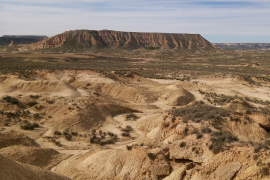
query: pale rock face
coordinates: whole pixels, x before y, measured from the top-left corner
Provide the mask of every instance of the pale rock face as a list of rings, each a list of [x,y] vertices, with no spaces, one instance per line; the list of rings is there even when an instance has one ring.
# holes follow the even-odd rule
[[[262,115],[254,114],[255,115],[251,115],[250,118],[264,128],[264,129],[269,130],[270,130],[270,121],[268,117]]]
[[[233,162],[231,163],[230,163],[224,166],[218,168],[215,172],[215,173],[218,178],[218,179],[223,180],[227,180],[232,178],[235,174],[235,173],[239,171],[241,167],[242,166],[240,162]]]

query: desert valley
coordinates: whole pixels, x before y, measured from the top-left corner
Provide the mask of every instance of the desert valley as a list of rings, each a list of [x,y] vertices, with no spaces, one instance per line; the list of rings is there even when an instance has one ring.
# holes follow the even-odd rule
[[[147,33],[125,32],[106,30],[99,31],[87,30],[72,30],[49,38],[45,36],[5,36],[0,38],[0,179],[28,180],[39,179],[56,180],[67,179],[82,180],[86,179],[97,180],[217,180],[246,180],[269,179],[270,157],[270,58],[269,45],[248,44],[246,49],[239,48],[240,44],[217,44],[217,47],[198,34]],[[224,48],[236,48],[229,50]]]

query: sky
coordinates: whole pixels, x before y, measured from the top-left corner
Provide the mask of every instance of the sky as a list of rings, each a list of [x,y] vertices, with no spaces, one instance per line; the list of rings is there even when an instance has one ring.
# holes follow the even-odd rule
[[[198,0],[0,0],[0,36],[5,35],[42,35],[53,36],[69,30],[81,29],[98,30],[107,29],[120,31],[143,32],[187,33],[194,34],[200,34],[212,43],[270,43],[270,0],[210,0],[206,1]]]

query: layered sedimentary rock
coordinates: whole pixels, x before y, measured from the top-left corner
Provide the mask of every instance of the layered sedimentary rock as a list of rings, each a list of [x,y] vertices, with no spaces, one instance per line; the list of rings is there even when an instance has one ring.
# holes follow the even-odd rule
[[[93,30],[74,30],[72,31],[67,31],[61,34],[43,40],[37,43],[33,43],[30,47],[33,49],[54,48],[59,47],[66,47],[89,48],[130,48],[134,49],[139,48],[149,48],[156,49],[160,48],[167,49],[176,49],[181,48],[185,49],[202,48],[216,48],[214,46],[200,35],[198,34],[184,34],[162,33],[148,33],[128,32],[124,32],[108,30],[95,31]]]

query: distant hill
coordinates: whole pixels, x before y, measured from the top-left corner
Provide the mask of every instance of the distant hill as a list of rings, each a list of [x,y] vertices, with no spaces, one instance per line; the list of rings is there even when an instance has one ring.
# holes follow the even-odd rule
[[[33,49],[56,48],[60,47],[67,48],[113,48],[136,49],[140,48],[159,49],[192,49],[209,48],[214,49],[215,47],[209,42],[200,35],[198,34],[185,34],[163,33],[151,33],[129,32],[125,32],[109,30],[103,30],[99,31],[91,30],[74,30],[68,31],[46,39],[44,39],[39,42],[30,44],[30,48]]]
[[[30,36],[24,35],[26,36],[14,35],[5,35],[1,37],[0,38],[0,45],[2,46],[6,46],[12,43],[15,45],[24,44],[29,44],[37,42],[46,38],[48,37],[46,36]]]
[[[214,43],[212,44],[216,46],[216,47],[228,50],[247,50],[251,49],[260,50],[270,50],[270,43]]]

